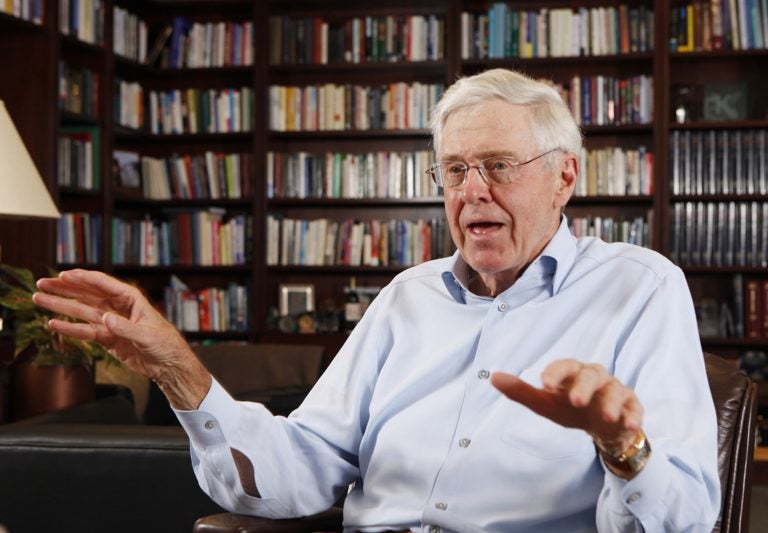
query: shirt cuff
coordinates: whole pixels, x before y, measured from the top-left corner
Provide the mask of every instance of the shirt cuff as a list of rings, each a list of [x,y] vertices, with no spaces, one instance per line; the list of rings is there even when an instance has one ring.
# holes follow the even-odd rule
[[[187,433],[194,448],[203,449],[226,442],[225,435],[230,434],[234,431],[239,414],[238,404],[214,378],[210,388],[197,410],[173,410],[182,427]]]
[[[620,504],[630,513],[643,522],[658,513],[659,506],[663,506],[663,496],[666,492],[668,480],[668,461],[661,450],[654,450],[645,466],[632,480],[625,480],[613,474],[606,468],[607,475],[606,484],[610,493],[621,500]]]

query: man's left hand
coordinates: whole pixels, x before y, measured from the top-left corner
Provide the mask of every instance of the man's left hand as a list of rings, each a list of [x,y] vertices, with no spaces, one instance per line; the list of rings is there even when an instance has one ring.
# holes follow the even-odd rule
[[[493,373],[492,380],[493,385],[512,400],[520,403],[538,414],[566,427],[583,429],[592,437],[600,448],[609,453],[620,453],[631,446],[642,426],[643,409],[633,390],[625,386],[609,373],[602,365],[582,362],[574,359],[562,359],[554,362],[547,366],[541,375],[542,389],[532,386],[513,375],[501,372]]]

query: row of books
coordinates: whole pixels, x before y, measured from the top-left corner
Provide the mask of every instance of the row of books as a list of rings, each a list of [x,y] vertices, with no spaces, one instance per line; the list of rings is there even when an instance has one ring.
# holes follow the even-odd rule
[[[408,266],[449,254],[454,250],[445,218],[409,220],[334,220],[322,218],[312,220],[304,219],[283,218],[270,214],[267,221],[267,265],[338,266],[387,266],[391,265]]]
[[[56,256],[58,264],[96,264],[101,260],[103,243],[102,234],[102,218],[99,214],[80,213],[63,213],[57,223],[57,237]]]
[[[652,247],[652,213],[644,217],[626,218],[622,217],[618,218],[601,216],[591,216],[569,218],[569,224],[572,234],[577,237],[596,237],[608,242],[622,242],[647,247]]]
[[[145,63],[147,56],[148,27],[145,21],[140,18],[126,9],[119,6],[115,5],[113,9],[113,49],[116,54],[140,63]]]
[[[618,6],[600,7],[517,9],[506,3],[496,2],[484,13],[463,12],[461,16],[461,53],[463,59],[505,58],[510,57],[533,58],[603,55],[650,52],[653,48],[654,34],[654,11],[643,5],[637,7],[624,4]]]
[[[768,194],[767,144],[768,129],[748,129],[746,130],[675,130],[671,132],[670,143],[670,164],[671,190],[673,194]]]
[[[210,287],[197,290],[192,290],[177,277],[172,275],[170,284],[165,287],[163,304],[166,318],[180,330],[186,332],[235,332],[248,331],[248,287],[232,282],[225,287]]]
[[[163,266],[176,265],[225,266],[245,264],[251,257],[251,221],[249,216],[238,214],[228,215],[224,210],[211,208],[207,210],[188,210],[172,211],[160,216],[147,216],[143,219],[129,219],[116,216],[112,221],[112,262],[116,265]]]
[[[686,52],[720,50],[743,50],[768,48],[768,0],[694,0],[670,9],[669,23],[670,27],[669,47],[672,52]]]
[[[4,13],[38,24],[43,24],[44,20],[45,6],[44,0],[0,0],[0,12]]]
[[[60,186],[78,188],[88,190],[99,190],[101,186],[100,166],[100,129],[95,126],[61,126],[58,147],[58,176],[57,181]]]
[[[673,204],[670,234],[670,258],[680,266],[747,267],[768,267],[768,202],[678,202]]]
[[[768,280],[763,277],[735,273],[720,283],[698,284],[698,291],[693,295],[699,334],[702,338],[730,338],[760,340],[768,340]],[[750,353],[744,355],[750,358]],[[748,366],[753,366],[754,360]]]
[[[430,84],[398,82],[379,86],[342,85],[331,84],[303,86],[269,86],[269,128],[275,131],[314,131],[323,130],[420,129],[428,127],[430,109],[435,105],[443,91],[443,84]]]
[[[768,280],[749,277],[744,280],[744,336],[749,339],[759,339],[768,340]]]
[[[382,152],[357,154],[334,152],[315,154],[305,152],[291,153],[267,152],[267,197],[272,198],[413,198],[437,196],[437,190],[426,171],[435,161],[433,150],[412,152]]]
[[[653,190],[653,152],[648,151],[646,147],[641,145],[636,149],[626,149],[618,147],[587,150],[583,148],[580,154],[579,165],[580,179],[577,181],[574,196],[609,196],[650,195]]]
[[[224,89],[206,89],[190,88],[185,90],[153,91],[149,92],[149,118],[151,132],[155,134],[182,134],[247,132],[253,128],[253,89],[248,87]]]
[[[113,115],[115,122],[121,126],[136,129],[141,129],[144,125],[144,90],[140,83],[133,81],[128,81],[115,78],[115,84],[113,106]]]
[[[307,18],[269,17],[269,64],[308,64],[353,63],[396,61],[434,61],[443,59],[445,23],[442,17],[435,15],[349,17],[343,20],[325,20],[319,17]]]
[[[203,154],[174,155],[164,158],[158,158],[146,156],[141,157],[141,173],[143,198],[155,200],[186,199],[236,199],[252,197],[251,185],[254,181],[253,166],[253,155],[249,153],[221,153],[207,151]]]
[[[58,0],[59,8],[59,29],[62,34],[69,35],[86,42],[94,44],[103,44],[105,40],[105,0]]]
[[[59,110],[95,117],[99,116],[99,92],[100,78],[99,74],[87,68],[72,67],[63,61],[59,61],[58,78],[58,94]]]
[[[182,15],[173,18],[172,24],[163,29],[157,37],[148,61],[152,65],[160,56],[159,67],[176,69],[183,68],[202,68],[243,66],[252,65],[254,58],[254,25],[252,21],[237,22],[229,21],[203,22],[192,22]]]
[[[638,75],[626,78],[601,75],[591,76],[577,76],[571,78],[568,83],[560,89],[569,104],[572,113],[578,124],[585,126],[648,124],[653,121],[653,76]]]

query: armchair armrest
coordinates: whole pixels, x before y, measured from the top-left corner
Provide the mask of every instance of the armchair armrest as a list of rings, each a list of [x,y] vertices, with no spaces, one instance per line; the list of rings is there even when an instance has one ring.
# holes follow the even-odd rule
[[[294,519],[275,520],[264,518],[227,513],[216,514],[198,519],[193,528],[193,533],[304,533],[327,532],[342,532],[342,508],[333,507],[322,513],[306,517]]]

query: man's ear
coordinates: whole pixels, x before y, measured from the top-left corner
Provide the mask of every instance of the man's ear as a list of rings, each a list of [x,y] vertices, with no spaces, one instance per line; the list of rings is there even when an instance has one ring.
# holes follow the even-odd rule
[[[567,153],[561,165],[558,180],[555,199],[555,206],[562,208],[567,204],[573,194],[578,176],[579,170],[579,164],[576,154],[571,153]]]

